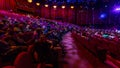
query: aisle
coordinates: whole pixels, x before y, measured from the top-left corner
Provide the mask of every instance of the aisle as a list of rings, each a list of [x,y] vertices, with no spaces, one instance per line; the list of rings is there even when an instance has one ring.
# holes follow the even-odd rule
[[[66,68],[67,65],[67,68],[92,68],[92,67],[87,61],[82,59],[81,57],[80,59],[75,43],[74,45],[74,41],[72,37],[71,38],[71,33],[67,33],[63,38],[62,44],[65,44],[63,45],[64,47],[64,48],[66,51],[67,52],[65,57],[64,60],[69,63],[63,68]]]
[[[76,36],[77,38],[76,34],[74,37],[74,34],[73,34],[69,32],[69,33],[66,34],[63,38],[62,44],[64,48],[64,49],[66,52],[66,54],[64,58],[64,61],[68,63],[66,64],[65,64],[63,68],[116,68],[118,67],[114,67],[114,66],[110,64],[108,65],[109,64],[105,64],[101,62],[100,61],[99,59],[94,56],[80,44],[80,42],[79,41],[81,40],[76,40],[75,37]]]

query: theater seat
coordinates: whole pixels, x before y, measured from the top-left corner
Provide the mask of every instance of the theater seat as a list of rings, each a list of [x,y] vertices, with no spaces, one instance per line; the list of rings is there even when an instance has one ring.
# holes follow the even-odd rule
[[[33,53],[33,47],[34,49],[33,45],[31,45],[29,46],[27,51],[30,53]],[[37,62],[38,58],[38,55],[35,51],[34,53],[34,58]]]
[[[1,67],[4,68],[16,68],[13,66],[4,66],[6,67]]]
[[[41,64],[39,64],[38,63],[37,68],[41,68]]]
[[[21,52],[16,58],[14,62],[14,66],[6,66],[2,68],[36,68],[32,61],[32,60],[31,56],[29,52]]]
[[[107,59],[106,62],[111,62],[112,64],[113,65],[117,67],[115,68],[120,68],[120,61],[117,60],[113,58],[109,55],[107,55]]]
[[[17,68],[35,68],[33,62],[32,64],[32,59],[30,54],[27,52],[23,52],[19,54],[16,59],[14,63],[14,66]]]

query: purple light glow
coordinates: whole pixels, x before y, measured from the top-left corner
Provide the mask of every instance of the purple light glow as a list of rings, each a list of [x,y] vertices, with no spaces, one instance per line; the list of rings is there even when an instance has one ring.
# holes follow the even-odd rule
[[[116,11],[120,11],[120,7],[115,9]]]
[[[115,6],[114,5],[113,10],[112,12],[116,14],[120,13],[120,6]]]
[[[120,12],[120,6],[117,6],[117,5],[113,7],[114,10],[112,11],[116,13]]]

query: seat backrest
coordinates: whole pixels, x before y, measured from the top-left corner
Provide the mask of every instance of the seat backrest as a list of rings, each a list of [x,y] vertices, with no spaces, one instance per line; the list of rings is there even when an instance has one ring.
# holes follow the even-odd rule
[[[14,64],[15,67],[18,68],[34,68],[34,64],[32,63],[32,59],[30,53],[28,52],[21,52],[16,58]]]
[[[4,66],[6,67],[1,67],[4,68],[16,68],[13,66]]]
[[[34,55],[31,57],[35,59],[33,60],[38,60],[38,55],[36,51],[34,51],[34,46],[32,45],[31,44],[28,48],[27,52],[31,53],[32,54]]]

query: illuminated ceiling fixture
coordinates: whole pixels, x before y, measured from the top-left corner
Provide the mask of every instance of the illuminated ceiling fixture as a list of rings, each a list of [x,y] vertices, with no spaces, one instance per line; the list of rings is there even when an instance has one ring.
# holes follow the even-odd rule
[[[47,3],[46,5],[45,3],[45,7],[48,7]]]
[[[30,3],[32,3],[32,0],[26,0]]]
[[[65,9],[65,6],[62,6],[62,9]]]
[[[71,9],[74,9],[74,6],[71,6]]]
[[[55,5],[52,7],[55,9],[58,7]]]
[[[36,3],[37,6],[40,6],[40,3]]]

